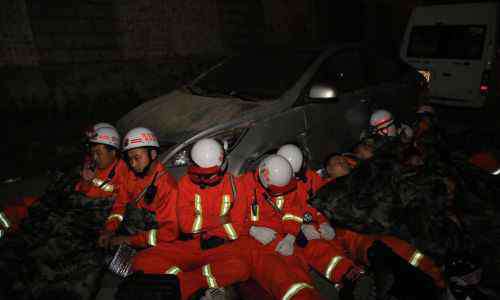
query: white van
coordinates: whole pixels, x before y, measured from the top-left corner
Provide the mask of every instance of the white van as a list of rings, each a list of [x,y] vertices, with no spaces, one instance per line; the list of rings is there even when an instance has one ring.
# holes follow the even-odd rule
[[[452,106],[471,107],[482,107],[490,93],[494,93],[493,79],[497,46],[497,31],[498,3],[487,3],[452,4],[442,5],[419,6],[414,9],[408,23],[400,51],[400,55],[403,60],[418,70],[427,80],[429,84],[429,98],[432,103]]]

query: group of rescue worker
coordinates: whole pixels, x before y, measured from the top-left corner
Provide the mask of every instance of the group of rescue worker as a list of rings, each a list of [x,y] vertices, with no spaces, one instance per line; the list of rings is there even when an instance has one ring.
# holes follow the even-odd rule
[[[335,153],[328,157],[323,170],[316,172],[309,168],[304,153],[299,146],[292,144],[282,145],[276,153],[263,158],[256,169],[239,176],[230,175],[224,146],[214,138],[203,138],[194,143],[190,149],[190,163],[186,174],[176,181],[159,160],[160,143],[152,131],[143,127],[133,128],[121,139],[115,127],[106,123],[98,123],[88,133],[89,153],[85,160],[80,179],[75,189],[90,198],[115,197],[114,203],[97,243],[99,247],[108,248],[127,245],[139,250],[132,260],[132,271],[136,274],[170,274],[182,300],[198,295],[205,299],[213,299],[224,293],[224,287],[252,279],[275,299],[321,299],[320,293],[315,289],[309,270],[313,269],[334,285],[344,299],[350,298],[358,286],[368,286],[372,280],[366,271],[370,264],[369,255],[376,255],[373,249],[382,245],[402,258],[407,264],[431,277],[438,288],[446,287],[441,272],[431,259],[406,242],[391,236],[377,236],[361,234],[347,229],[333,228],[329,220],[307,202],[323,185],[349,173],[362,160],[370,159],[377,147],[376,143],[365,138],[348,153]],[[432,107],[424,106],[417,112],[425,117],[417,127],[397,126],[391,113],[385,110],[376,110],[370,118],[371,133],[400,137],[403,142],[412,140],[429,126],[433,112]],[[156,225],[148,230],[126,235],[119,228],[127,216],[126,212],[131,206],[153,213]],[[0,215],[2,234],[26,215],[25,209],[37,199],[27,198],[26,203],[5,209]],[[418,159],[410,163],[418,164]]]

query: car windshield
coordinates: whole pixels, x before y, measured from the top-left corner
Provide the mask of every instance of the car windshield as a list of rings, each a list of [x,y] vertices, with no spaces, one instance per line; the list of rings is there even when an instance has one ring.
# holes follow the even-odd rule
[[[408,57],[427,58],[454,59],[481,59],[482,55],[486,29],[486,26],[472,25],[471,26],[465,25],[439,25],[435,26],[418,26],[414,27],[411,33],[410,42],[407,55]]]
[[[249,54],[241,55],[230,58],[221,65],[205,75],[189,87],[191,92],[205,96],[227,96],[239,98],[252,101],[268,101],[278,98],[297,81],[307,68],[314,60],[318,56],[319,52],[307,51],[309,52],[280,52],[276,51],[272,52],[256,52]]]

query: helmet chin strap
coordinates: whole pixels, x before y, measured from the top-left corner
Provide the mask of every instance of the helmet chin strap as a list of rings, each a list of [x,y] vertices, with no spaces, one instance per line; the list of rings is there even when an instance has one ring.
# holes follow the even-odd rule
[[[197,180],[193,178],[190,179],[202,189],[212,187],[217,185],[221,182],[223,177],[227,170],[228,166],[227,160],[224,160],[217,172],[212,175],[216,176],[211,180]]]

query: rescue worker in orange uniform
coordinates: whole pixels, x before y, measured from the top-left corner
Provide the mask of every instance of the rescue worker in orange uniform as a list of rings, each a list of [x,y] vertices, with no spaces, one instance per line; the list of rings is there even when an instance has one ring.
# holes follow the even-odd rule
[[[286,196],[290,198],[296,197],[296,201],[300,202],[303,208],[304,214],[308,214],[310,221],[302,226],[302,230],[304,234],[309,241],[304,252],[307,260],[309,264],[318,270],[324,270],[325,277],[329,278],[333,275],[333,282],[338,284],[338,278],[345,274],[346,270],[356,264],[363,265],[368,265],[367,252],[375,240],[380,240],[387,244],[392,250],[410,264],[418,268],[432,277],[438,287],[444,287],[444,283],[441,272],[431,259],[425,256],[419,251],[405,241],[389,236],[372,236],[360,234],[349,230],[333,229],[330,225],[328,219],[315,209],[308,204],[308,199],[316,191],[305,185],[298,184],[297,190]],[[294,145],[284,145],[278,152],[285,158],[297,166],[303,166],[303,155],[301,149]],[[350,254],[349,260],[341,253],[346,253]],[[325,244],[323,240],[329,241]],[[353,269],[355,272],[360,270]]]
[[[120,136],[114,127],[106,123],[99,123],[94,126],[92,133],[87,135],[87,142],[90,146],[87,161],[83,168],[80,181],[75,185],[75,191],[83,193],[86,197],[93,198],[106,198],[116,194],[125,174],[127,170],[126,166],[123,161],[119,158]],[[15,232],[18,228],[20,222],[28,216],[28,211],[31,206],[39,202],[39,197],[25,197],[9,205],[0,214],[0,237],[8,231]]]
[[[169,243],[161,242],[155,247],[142,252],[134,257],[133,270],[153,274],[175,274],[179,280],[181,299],[187,299],[201,289],[207,289],[207,295],[211,293],[210,289],[216,289],[240,281],[246,281],[249,276],[249,268],[246,261],[238,256],[245,248],[240,248],[239,244],[231,242],[236,240],[248,230],[243,223],[243,218],[236,218],[236,182],[234,177],[226,172],[226,164],[222,147],[214,139],[202,139],[194,144],[191,150],[191,157],[193,164],[188,168],[188,173],[179,180],[179,194],[177,202],[177,214],[180,227],[182,232],[180,241]]]
[[[292,144],[281,146],[277,153],[288,161],[292,167],[297,184],[296,189],[290,191],[283,196],[287,203],[294,203],[299,206],[300,223],[302,231],[308,240],[308,242],[303,251],[299,252],[308,264],[322,274],[340,289],[347,284],[350,287],[354,287],[357,283],[362,281],[366,278],[364,270],[346,257],[343,250],[338,242],[334,240],[335,235],[335,231],[331,226],[328,219],[313,207],[308,204],[307,200],[315,194],[316,192],[326,181],[318,179],[319,175],[306,167],[304,163],[303,154],[300,148]],[[351,292],[346,290],[341,290],[342,294]]]
[[[120,137],[117,131],[112,127],[100,127],[89,137],[90,149],[90,155],[91,159],[84,167],[82,171],[82,178],[76,185],[75,190],[84,194],[90,198],[103,198],[110,197],[117,194],[120,186],[128,171],[126,164],[119,158]]]
[[[268,292],[278,299],[305,299],[317,299],[319,296],[312,284],[307,265],[295,252],[295,239],[300,230],[302,220],[301,215],[301,208],[297,202],[286,201],[284,195],[295,189],[297,184],[293,176],[292,168],[286,159],[278,155],[270,155],[261,161],[255,173],[248,173],[242,176],[243,185],[248,188],[245,192],[249,207],[250,228],[249,233],[258,243],[256,247],[261,253],[262,259],[252,265],[256,281]],[[278,252],[280,259],[286,264],[276,264],[264,258],[272,258]]]
[[[98,242],[99,246],[105,247],[116,246],[125,243],[135,247],[154,247],[158,241],[174,241],[178,235],[178,229],[176,211],[177,185],[174,179],[157,159],[159,144],[157,138],[148,128],[139,127],[131,130],[126,134],[123,140],[123,150],[130,171],[126,173],[122,186],[119,191],[111,212],[105,225]],[[154,213],[158,227],[149,229],[130,236],[114,235],[123,219],[127,204],[136,206],[138,208]]]
[[[194,144],[191,150],[192,165],[188,168],[188,174],[182,177],[179,182],[178,215],[180,227],[184,237],[182,241],[171,243],[161,243],[156,247],[143,252],[134,258],[133,268],[147,273],[168,274],[176,274],[179,280],[182,299],[186,299],[200,289],[208,288],[204,296],[208,299],[213,290],[236,282],[248,280],[249,276],[255,277],[255,268],[259,266],[267,271],[277,266],[286,267],[276,254],[262,255],[254,249],[258,244],[248,237],[249,224],[245,222],[247,204],[244,185],[230,174],[226,172],[227,167],[222,146],[213,139],[202,139]],[[294,290],[292,289],[286,299],[290,299]],[[294,287],[292,281],[287,288]],[[286,291],[279,295],[283,297]],[[288,282],[285,278],[282,282]]]

